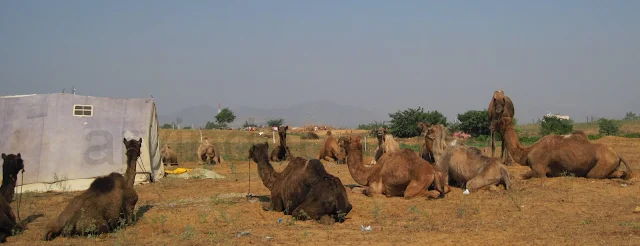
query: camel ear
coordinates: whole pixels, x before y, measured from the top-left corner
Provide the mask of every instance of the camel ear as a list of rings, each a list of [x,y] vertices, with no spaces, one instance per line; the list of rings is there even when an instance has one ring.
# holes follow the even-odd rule
[[[138,148],[141,148],[142,142],[142,138],[139,138],[138,143]]]
[[[289,128],[288,126],[288,125],[284,127],[286,128],[284,128],[286,132]]]
[[[7,158],[5,157],[7,157],[5,153],[1,153],[3,154],[1,156],[3,160]]]
[[[17,155],[18,158],[21,158],[21,154],[19,152]]]
[[[128,143],[126,139],[127,138],[123,138],[123,142],[126,148],[127,147],[128,149],[129,145],[128,147]]]

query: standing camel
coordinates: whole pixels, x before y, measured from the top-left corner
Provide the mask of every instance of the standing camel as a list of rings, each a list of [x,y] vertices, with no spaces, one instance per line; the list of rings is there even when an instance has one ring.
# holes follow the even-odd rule
[[[570,175],[581,177],[601,179],[608,178],[615,178],[630,179],[632,176],[632,171],[625,160],[621,157],[610,147],[603,144],[598,144],[590,142],[582,131],[577,131],[572,134],[566,135],[548,135],[544,137],[537,142],[527,147],[521,145],[510,117],[505,117],[500,120],[494,122],[490,127],[501,132],[508,145],[508,150],[517,162],[530,167],[530,171],[522,176],[525,180],[534,177],[543,178]]]
[[[514,105],[509,97],[504,95],[503,90],[499,90],[494,92],[493,96],[488,108],[488,114],[489,124],[504,117],[514,117],[515,113]],[[506,146],[503,139],[503,143],[501,145],[501,159],[505,157],[505,165],[511,165],[511,157],[507,152],[505,156],[505,150]],[[490,129],[491,148],[492,152],[491,157],[495,157],[495,131]]]

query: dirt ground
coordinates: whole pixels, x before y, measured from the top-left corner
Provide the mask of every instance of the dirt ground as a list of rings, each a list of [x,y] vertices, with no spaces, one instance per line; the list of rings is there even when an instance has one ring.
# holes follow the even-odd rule
[[[263,211],[260,201],[248,200],[244,195],[249,191],[263,201],[268,200],[269,192],[262,184],[256,172],[256,164],[245,161],[230,161],[215,165],[211,169],[227,178],[217,180],[165,178],[156,183],[135,186],[140,198],[137,206],[139,220],[136,224],[116,232],[96,237],[57,238],[51,242],[41,241],[46,223],[55,217],[76,193],[27,193],[22,198],[21,217],[33,219],[22,234],[8,238],[9,244],[22,245],[208,245],[212,244],[231,245],[247,244],[286,245],[358,245],[367,244],[394,245],[398,244],[479,245],[640,245],[640,213],[632,213],[640,204],[640,186],[637,181],[640,176],[640,139],[606,137],[595,142],[609,144],[632,165],[636,176],[630,180],[590,180],[572,177],[521,180],[519,175],[527,171],[528,167],[518,166],[508,167],[514,179],[512,190],[484,191],[463,195],[462,190],[455,188],[445,198],[436,200],[392,198],[381,197],[373,198],[349,192],[349,199],[354,208],[347,216],[346,222],[329,226],[310,221],[296,221],[278,212]],[[328,172],[338,176],[346,186],[355,185],[346,166],[324,162]],[[277,170],[283,170],[287,162],[273,164]],[[194,163],[182,163],[182,167],[199,167]],[[361,231],[361,226],[371,226],[372,231]]]

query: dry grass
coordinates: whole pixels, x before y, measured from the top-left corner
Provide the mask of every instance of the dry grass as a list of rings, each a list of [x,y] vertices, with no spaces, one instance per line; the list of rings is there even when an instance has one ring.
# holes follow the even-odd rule
[[[240,158],[215,165],[211,169],[227,177],[221,180],[196,179],[188,180],[165,178],[156,183],[136,186],[139,196],[139,221],[134,225],[117,232],[95,237],[58,238],[51,242],[41,242],[45,224],[56,216],[76,193],[30,193],[23,195],[22,218],[39,214],[44,216],[34,220],[22,234],[7,239],[14,245],[200,245],[219,244],[224,245],[253,244],[304,245],[351,244],[435,244],[464,245],[468,244],[545,245],[590,245],[597,244],[620,245],[637,245],[640,240],[640,214],[634,214],[633,209],[640,204],[640,188],[636,178],[629,181],[613,180],[592,180],[570,177],[522,180],[518,176],[529,169],[521,166],[508,167],[515,179],[512,190],[482,191],[465,196],[457,187],[443,199],[433,200],[377,197],[372,199],[361,194],[349,193],[349,198],[354,208],[344,223],[327,226],[310,221],[296,221],[280,213],[262,210],[260,202],[252,202],[241,196],[247,192],[251,180],[251,192],[263,201],[268,201],[269,192],[261,183],[256,171],[256,165]],[[238,153],[224,153],[232,156],[245,157],[249,144],[266,140],[248,132],[206,131],[205,135],[213,139],[220,147],[229,144],[223,151],[233,151]],[[611,146],[629,161],[638,176],[640,168],[640,139],[607,137],[597,141]],[[294,154],[310,157],[316,154],[322,140],[301,140],[293,135],[289,143],[298,146],[309,143],[306,147],[292,149]],[[162,140],[172,143],[199,142],[199,133],[179,130],[174,133],[162,131]],[[328,172],[338,176],[346,186],[355,184],[345,165],[324,162]],[[373,232],[361,232],[361,225],[371,225]],[[277,170],[283,170],[287,162],[273,164]],[[406,144],[419,143],[419,139],[400,140]],[[185,162],[180,166],[197,167],[196,162]],[[183,157],[193,155],[194,149],[179,154]],[[369,139],[371,147],[376,139]],[[298,151],[308,149],[308,153]]]

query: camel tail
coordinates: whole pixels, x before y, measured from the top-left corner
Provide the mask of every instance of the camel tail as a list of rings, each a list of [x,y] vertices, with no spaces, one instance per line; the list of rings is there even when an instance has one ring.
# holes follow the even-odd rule
[[[620,161],[621,164],[622,162],[625,166],[628,172],[623,178],[623,179],[627,180],[631,178],[632,178],[632,170],[626,161],[627,160],[625,160],[621,157],[619,157]]]
[[[440,192],[440,194],[439,198],[444,198],[445,196],[445,187],[444,189],[445,184],[443,180],[442,176],[439,171],[435,171],[434,174],[434,185],[436,189],[436,190]]]
[[[505,167],[501,167],[500,169],[500,173],[503,181],[505,185],[505,189],[508,190],[510,189],[511,185],[510,175]]]

